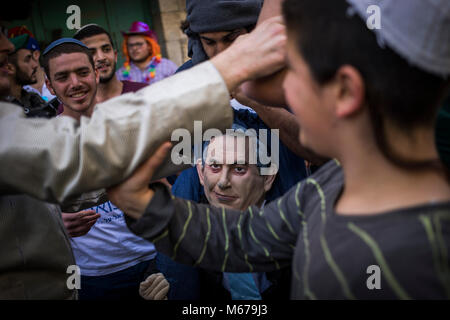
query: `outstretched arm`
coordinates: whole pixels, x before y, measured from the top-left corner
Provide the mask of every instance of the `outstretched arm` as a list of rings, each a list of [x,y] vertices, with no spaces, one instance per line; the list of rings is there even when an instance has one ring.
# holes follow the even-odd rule
[[[133,93],[124,94],[97,105],[91,118],[82,117],[80,124],[66,116],[52,119],[27,119],[16,106],[4,103],[0,109],[0,191],[4,194],[25,193],[46,201],[61,202],[85,192],[96,190],[116,184],[130,175],[156,148],[161,142],[170,140],[173,131],[179,128],[185,128],[193,135],[194,121],[202,121],[202,129],[215,128],[222,130],[230,127],[232,122],[232,111],[229,105],[229,92],[244,81],[266,75],[279,69],[283,63],[286,38],[280,16],[267,21],[254,31],[238,41],[213,59]],[[181,170],[168,158],[157,171],[158,177],[164,177]]]
[[[293,189],[281,198],[272,202],[261,210],[254,206],[250,207],[244,212],[200,204],[190,201],[174,198],[163,184],[154,184],[149,189],[148,182],[170,148],[170,144],[163,144],[154,155],[139,168],[128,180],[117,186],[108,190],[108,195],[113,203],[125,213],[128,226],[134,233],[154,243],[158,251],[168,255],[176,261],[218,271],[242,272],[269,271],[289,265],[301,226],[302,218],[297,207],[300,203],[294,199],[299,193],[299,186]]]

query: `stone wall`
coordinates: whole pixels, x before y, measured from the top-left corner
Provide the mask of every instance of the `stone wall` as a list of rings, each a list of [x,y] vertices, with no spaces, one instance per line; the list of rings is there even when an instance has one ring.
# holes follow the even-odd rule
[[[159,42],[161,45],[164,57],[166,57],[174,62],[179,66],[188,60],[187,53],[187,36],[181,31],[180,26],[181,22],[186,19],[185,0],[157,0],[159,14],[157,14],[153,17],[155,28],[160,37]]]

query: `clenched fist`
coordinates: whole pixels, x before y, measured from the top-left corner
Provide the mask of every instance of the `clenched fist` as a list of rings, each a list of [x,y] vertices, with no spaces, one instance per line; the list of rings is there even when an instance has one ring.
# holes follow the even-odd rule
[[[170,286],[168,282],[162,273],[158,273],[150,275],[145,281],[140,283],[139,293],[144,299],[149,300],[167,300],[167,294],[169,290]]]

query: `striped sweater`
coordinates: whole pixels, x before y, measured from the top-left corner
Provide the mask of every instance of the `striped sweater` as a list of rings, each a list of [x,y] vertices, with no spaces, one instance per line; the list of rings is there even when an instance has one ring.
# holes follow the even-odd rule
[[[343,188],[343,171],[335,161],[330,161],[312,176],[296,185],[282,197],[272,202],[260,210],[253,206],[242,212],[200,204],[172,197],[164,185],[156,184],[152,186],[156,191],[143,216],[138,221],[127,217],[127,223],[133,232],[153,242],[158,250],[170,256],[177,261],[219,271],[240,272],[261,272],[275,270],[292,263],[291,299],[433,299],[450,298],[450,203],[440,203],[417,206],[370,216],[339,216],[332,207]]]

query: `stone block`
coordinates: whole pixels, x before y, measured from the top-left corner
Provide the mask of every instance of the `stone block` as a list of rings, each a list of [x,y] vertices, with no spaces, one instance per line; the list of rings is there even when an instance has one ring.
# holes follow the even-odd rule
[[[181,39],[187,36],[181,31],[180,26],[181,22],[185,19],[185,12],[170,12],[161,14],[161,19],[164,32],[164,36],[166,41],[172,41]]]
[[[179,7],[179,0],[159,0],[159,4],[160,10],[161,13],[178,11],[184,9]]]

